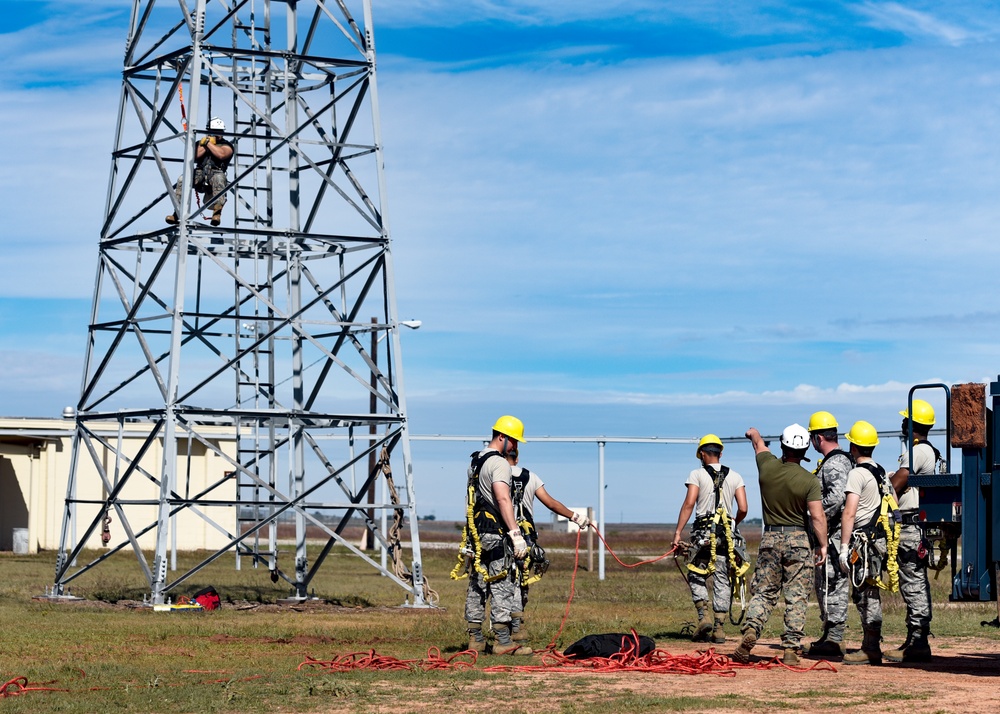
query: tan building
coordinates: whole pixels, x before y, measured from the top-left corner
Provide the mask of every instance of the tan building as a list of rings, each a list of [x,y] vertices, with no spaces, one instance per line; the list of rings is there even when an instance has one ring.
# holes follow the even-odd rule
[[[15,536],[27,536],[27,552],[58,550],[65,510],[75,423],[73,419],[0,418],[0,550],[13,550]],[[204,495],[205,500],[233,502],[236,497],[235,479],[224,477],[233,470],[230,462],[198,441],[179,442],[175,488],[179,494],[200,494],[215,483],[215,487]],[[181,511],[173,520],[170,537],[178,550],[220,549],[237,529],[235,507],[206,505]],[[149,447],[139,466],[145,473],[133,473],[119,495],[129,502],[125,515],[135,533],[156,522],[159,487],[156,482],[163,466],[162,440]],[[77,477],[75,498],[86,503],[77,504],[69,548],[73,547],[102,512],[108,489],[92,458],[80,458],[81,470]],[[150,428],[148,423],[124,424],[120,434],[123,454],[137,454]],[[114,450],[98,445],[97,458],[106,474],[107,483],[114,488],[127,465],[115,463]],[[231,428],[199,429],[212,440],[213,447],[235,460],[236,445]],[[90,423],[98,437],[114,445],[120,437],[116,421],[98,426]],[[117,513],[111,512],[108,527],[114,544],[125,538]],[[100,526],[89,537],[85,547],[98,549],[103,547]],[[155,527],[138,538],[143,549],[154,548]]]

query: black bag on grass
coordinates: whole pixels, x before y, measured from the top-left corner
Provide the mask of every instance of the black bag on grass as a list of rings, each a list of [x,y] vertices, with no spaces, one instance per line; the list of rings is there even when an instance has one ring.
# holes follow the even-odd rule
[[[580,659],[597,658],[595,657],[606,658],[630,650],[634,650],[638,639],[639,651],[636,656],[641,657],[651,653],[656,647],[655,642],[651,637],[634,634],[611,633],[588,635],[567,647],[563,654],[568,657]]]

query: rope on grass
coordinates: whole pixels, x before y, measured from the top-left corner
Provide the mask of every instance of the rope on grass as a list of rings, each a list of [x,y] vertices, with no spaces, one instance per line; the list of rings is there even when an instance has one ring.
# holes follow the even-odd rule
[[[395,671],[402,670],[416,671],[449,670],[472,669],[476,663],[478,655],[474,650],[464,650],[446,658],[442,657],[439,648],[433,646],[428,649],[427,658],[402,660],[391,656],[380,655],[373,649],[366,652],[355,652],[337,656],[333,659],[324,661],[309,657],[297,667],[298,671],[317,669],[324,673],[336,673],[360,670]]]
[[[43,685],[53,684],[54,681],[47,682],[31,685],[26,676],[17,676],[0,685],[0,698],[14,697],[32,692],[49,691],[66,692],[70,690],[49,687]]]
[[[608,673],[641,672],[645,673],[694,675],[705,674],[734,677],[739,669],[765,670],[779,668],[795,672],[826,671],[838,671],[832,664],[824,660],[818,661],[808,667],[786,665],[778,657],[749,664],[737,663],[729,657],[718,653],[712,648],[693,654],[673,654],[658,648],[643,656],[639,656],[639,637],[635,630],[631,630],[631,637],[623,638],[622,651],[612,656],[581,659],[566,656],[556,650],[556,645],[564,628],[575,592],[575,583],[578,570],[581,532],[578,530],[568,601],[557,632],[550,643],[536,655],[540,664],[528,665],[496,665],[484,667],[482,671],[493,673],[517,672],[522,673],[552,672],[575,673],[585,672]],[[335,673],[360,670],[401,670],[418,671],[469,669],[475,667],[479,654],[471,649],[462,651],[444,659],[437,647],[430,647],[425,659],[401,660],[390,656],[380,655],[374,650],[346,654],[324,661],[309,657],[297,667],[299,671],[315,669],[323,673]],[[627,568],[655,562],[672,554],[675,548],[660,557],[631,564],[624,563],[608,548],[617,562]],[[602,542],[607,543],[598,531]]]

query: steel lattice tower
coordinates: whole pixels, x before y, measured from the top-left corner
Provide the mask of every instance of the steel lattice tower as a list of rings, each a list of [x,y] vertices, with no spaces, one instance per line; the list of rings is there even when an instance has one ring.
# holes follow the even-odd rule
[[[333,545],[340,542],[411,593],[414,605],[426,605],[414,499],[381,145],[370,0],[133,0],[80,399],[77,405],[72,459],[53,594],[63,596],[67,584],[118,550],[132,548],[157,604],[195,572],[230,551],[286,580],[301,599]],[[348,520],[370,508],[364,497],[393,456],[401,456],[405,487],[399,503],[375,502],[372,511],[409,517],[413,562],[392,572],[341,536]],[[210,115],[222,118],[234,150],[221,226],[209,225],[190,190],[176,206],[173,185],[179,176],[191,187],[193,154]],[[168,548],[181,516],[223,536],[224,545],[187,571],[168,578]],[[103,555],[81,566],[76,558],[110,515],[120,536]],[[190,488],[192,450],[207,452],[225,467],[205,488]],[[295,563],[278,562],[277,523],[295,516]],[[97,469],[103,499],[78,497],[81,474]],[[326,541],[309,563],[305,526],[319,527]],[[393,549],[369,516],[367,527],[390,553]],[[124,448],[124,437],[140,429],[142,446]],[[236,445],[228,454],[218,446],[220,433]],[[118,437],[107,435],[108,419],[118,422]],[[163,223],[169,212],[180,218],[177,226]],[[383,337],[383,361],[372,355]],[[159,499],[136,494],[153,488]]]

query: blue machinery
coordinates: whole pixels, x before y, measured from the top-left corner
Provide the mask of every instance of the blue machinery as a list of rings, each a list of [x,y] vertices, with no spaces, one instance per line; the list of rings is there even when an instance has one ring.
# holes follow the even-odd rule
[[[951,601],[990,601],[996,598],[996,564],[1000,557],[1000,488],[994,488],[992,476],[996,472],[1000,480],[1000,455],[994,447],[1000,442],[1000,421],[993,418],[1000,404],[1000,376],[997,381],[990,382],[988,395],[981,392],[981,385],[956,385],[953,390],[963,386],[980,388],[978,406],[984,416],[976,434],[970,439],[967,434],[957,434],[953,420],[952,390],[943,384],[924,384],[911,387],[908,398],[908,413],[912,413],[912,403],[915,391],[940,389],[945,392],[947,408],[945,447],[942,451],[942,473],[910,475],[909,484],[920,488],[920,505],[924,531],[933,552],[936,548],[950,554],[952,584]],[[952,445],[961,450],[960,471],[952,469]],[[913,436],[911,423],[906,446],[912,455]],[[959,538],[961,542],[961,561],[958,552]]]

